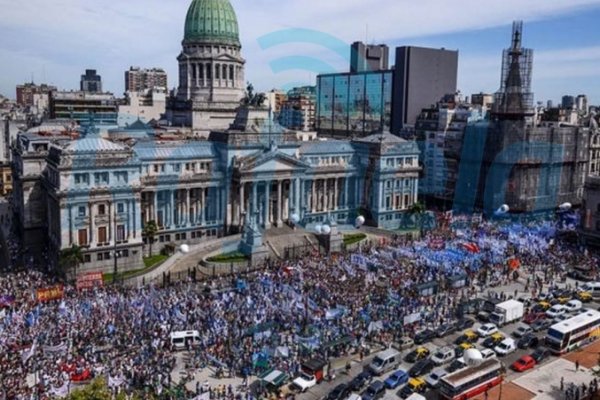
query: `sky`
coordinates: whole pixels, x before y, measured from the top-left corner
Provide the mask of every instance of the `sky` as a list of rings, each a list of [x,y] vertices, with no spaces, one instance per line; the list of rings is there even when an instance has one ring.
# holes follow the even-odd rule
[[[390,66],[394,63],[394,47],[404,45],[411,45],[459,50],[459,90],[466,95],[482,92],[494,93],[499,87],[502,49],[510,44],[511,22],[516,19],[524,20],[523,46],[534,49],[533,85],[536,101],[559,100],[563,94],[587,94],[591,104],[600,104],[600,0],[463,0],[456,2],[436,0],[230,0],[238,15],[243,56],[246,60],[246,79],[261,91],[314,83],[318,72],[346,72],[349,68],[350,44],[356,40],[390,45]],[[103,80],[104,89],[120,95],[124,92],[124,73],[130,66],[161,67],[168,72],[170,88],[177,85],[177,56],[180,52],[185,16],[191,0],[22,0],[0,0],[0,94],[14,99],[16,84],[30,81],[51,83],[65,90],[78,89],[80,76],[86,68],[97,69]]]

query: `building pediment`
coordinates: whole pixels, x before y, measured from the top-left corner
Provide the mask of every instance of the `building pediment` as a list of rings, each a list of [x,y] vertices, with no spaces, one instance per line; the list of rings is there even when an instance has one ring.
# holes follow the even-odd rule
[[[304,162],[279,151],[269,151],[269,152],[256,155],[241,159],[238,162],[238,166],[239,172],[243,174],[254,173],[285,173],[300,172],[309,168],[310,166]]]

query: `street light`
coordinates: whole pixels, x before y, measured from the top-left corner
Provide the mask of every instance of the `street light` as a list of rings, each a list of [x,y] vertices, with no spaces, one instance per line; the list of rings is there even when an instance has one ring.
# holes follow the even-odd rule
[[[118,269],[117,260],[121,255],[121,252],[115,249],[113,252],[114,263],[113,276],[113,284],[115,284],[117,279],[117,273]]]

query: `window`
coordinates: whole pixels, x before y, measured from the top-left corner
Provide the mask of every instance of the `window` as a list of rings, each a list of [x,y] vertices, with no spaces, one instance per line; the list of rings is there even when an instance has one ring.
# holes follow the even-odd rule
[[[124,204],[122,203],[118,203],[117,206],[117,212],[120,213],[124,213]]]
[[[126,258],[129,257],[129,253],[128,249],[125,249],[121,251],[121,256],[122,258]]]
[[[118,183],[127,183],[128,181],[128,172],[124,171],[120,171],[122,172],[115,172],[115,177]]]
[[[125,240],[125,226],[123,225],[117,225],[116,233],[116,237],[117,241],[121,242]]]
[[[103,172],[101,173],[96,173],[94,174],[95,184],[97,185],[108,184],[109,180],[109,176],[108,172]]]
[[[98,230],[98,240],[97,240],[99,244],[103,244],[108,242],[107,237],[107,228],[105,227],[99,227]]]
[[[78,232],[78,245],[81,246],[85,246],[88,244],[88,240],[87,229],[79,229]]]
[[[78,209],[78,216],[81,217],[85,217],[86,215],[86,207],[84,206],[79,206]]]
[[[100,204],[99,206],[98,204],[98,215],[105,215],[106,213],[106,206],[104,204]]]
[[[97,261],[102,261],[103,259],[103,255],[102,253],[98,253],[97,256]]]
[[[74,175],[74,178],[75,184],[88,184],[89,182],[89,175],[87,174],[78,173]]]
[[[176,172],[180,172],[181,167],[180,164],[172,164],[173,171]]]
[[[84,263],[88,263],[91,262],[91,257],[88,253],[88,255],[84,255]]]
[[[159,172],[159,167],[158,165],[154,165],[153,168],[154,172],[157,173]]]

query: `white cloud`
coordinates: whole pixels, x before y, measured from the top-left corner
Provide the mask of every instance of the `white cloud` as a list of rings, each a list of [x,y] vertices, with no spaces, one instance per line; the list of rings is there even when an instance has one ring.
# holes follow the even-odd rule
[[[66,88],[76,88],[81,71],[87,68],[97,68],[102,75],[106,88],[121,93],[123,86],[123,71],[131,65],[163,67],[167,69],[171,86],[175,86],[177,69],[176,57],[180,51],[185,16],[190,0],[129,0],[125,1],[103,0],[28,0],[24,1],[0,0],[0,35],[3,39],[0,44],[3,62],[0,66],[0,92],[13,93],[15,85],[33,72],[39,77],[45,68],[48,80]],[[247,60],[247,79],[252,80],[260,90],[289,83],[307,81],[316,74],[300,68],[277,74],[271,70],[270,62],[285,55],[308,55],[330,64],[337,70],[347,70],[347,63],[345,59],[320,46],[291,44],[264,50],[256,42],[261,36],[286,28],[310,28],[329,34],[349,43],[355,40],[364,40],[367,24],[370,41],[391,43],[406,38],[478,29],[508,24],[514,19],[533,20],[543,19],[600,5],[600,0],[503,0],[451,2],[444,0],[260,0],[231,0],[238,14],[244,55]],[[493,83],[492,90],[497,88],[501,49],[497,49],[492,65],[478,65],[475,55],[461,53],[460,81],[469,87],[485,89]],[[584,54],[571,53],[571,64],[583,61]],[[589,70],[587,66],[575,72],[579,74]]]

